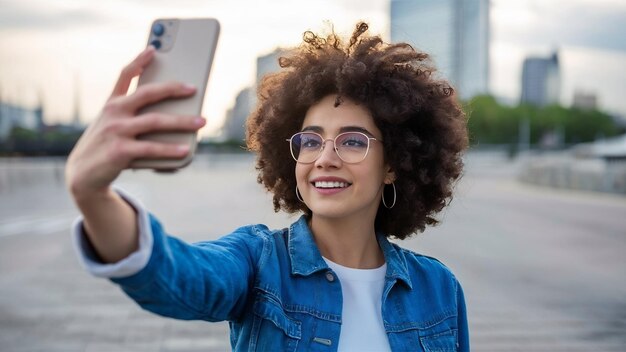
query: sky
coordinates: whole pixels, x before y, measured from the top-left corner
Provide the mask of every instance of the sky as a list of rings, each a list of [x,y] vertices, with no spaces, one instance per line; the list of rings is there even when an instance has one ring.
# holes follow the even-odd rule
[[[27,106],[43,102],[46,123],[66,122],[71,119],[77,100],[82,121],[88,123],[97,117],[121,70],[145,46],[151,22],[156,18],[213,17],[221,22],[221,33],[202,112],[209,122],[201,132],[204,137],[217,134],[227,110],[234,104],[235,96],[241,89],[254,83],[257,57],[270,52],[278,46],[287,47],[299,45],[304,31],[327,32],[331,22],[336,32],[347,35],[360,19],[370,23],[370,32],[389,39],[389,0],[276,0],[272,1],[234,0],[181,0],[175,1],[111,0],[107,1],[53,0],[0,0],[0,100]],[[515,104],[519,99],[522,62],[526,56],[545,56],[558,49],[561,62],[561,103],[569,105],[575,90],[597,94],[601,109],[626,116],[626,0],[491,0],[490,92],[504,100]]]

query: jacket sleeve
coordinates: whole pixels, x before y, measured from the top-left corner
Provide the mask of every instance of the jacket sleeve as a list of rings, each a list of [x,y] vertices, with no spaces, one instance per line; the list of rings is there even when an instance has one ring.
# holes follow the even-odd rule
[[[137,213],[139,236],[139,248],[127,257],[115,263],[103,263],[97,254],[88,238],[84,232],[82,215],[75,221],[72,227],[72,240],[74,249],[82,266],[91,274],[97,277],[108,278],[114,278],[130,276],[138,272],[146,266],[150,258],[153,245],[153,239],[150,227],[150,220],[147,212],[141,202],[120,189],[116,188],[114,190],[128,203],[134,208]]]
[[[156,218],[150,214],[150,227],[153,237],[153,245],[150,258],[146,266],[140,271],[128,277],[111,279],[116,283],[143,308],[160,315],[187,320],[196,319],[212,321],[236,320],[242,313],[254,281],[255,269],[263,247],[263,238],[255,234],[259,229],[253,226],[241,228],[218,240],[193,244],[189,244],[179,239],[167,235]]]
[[[459,346],[458,351],[463,352],[469,352],[470,350],[469,331],[468,324],[466,307],[463,290],[461,286],[457,280],[457,308],[458,330],[458,342]]]
[[[83,232],[81,218],[76,221],[73,232],[74,245],[80,260],[90,273],[96,276],[109,278],[115,283],[119,284],[123,291],[145,309],[157,314],[178,319],[215,321],[236,320],[244,309],[249,292],[253,284],[256,266],[264,245],[264,238],[256,233],[267,230],[261,226],[249,226],[240,228],[231,234],[217,240],[190,244],[167,234],[158,220],[153,215],[148,213],[142,205],[127,194],[117,189],[115,190],[137,210],[139,225],[139,250],[116,263],[106,264],[101,262]]]

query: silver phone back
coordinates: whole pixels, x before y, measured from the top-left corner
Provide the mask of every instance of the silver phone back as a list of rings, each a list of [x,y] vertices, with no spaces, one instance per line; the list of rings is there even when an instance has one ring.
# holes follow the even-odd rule
[[[166,31],[160,36],[156,36],[151,29],[148,44],[157,39],[161,41],[161,47],[157,49],[152,62],[145,68],[138,81],[138,86],[152,82],[180,81],[194,86],[198,89],[192,97],[180,99],[168,99],[142,108],[138,113],[153,112],[158,112],[181,115],[200,115],[210,71],[216,47],[220,29],[219,22],[214,19],[205,18],[201,19],[159,19],[154,21],[152,28],[159,24],[163,25]],[[183,159],[138,159],[132,162],[131,168],[149,168],[163,170],[171,170],[187,166],[191,161],[197,145],[197,133],[185,133],[169,132],[147,134],[138,136],[139,140],[148,140],[176,144],[186,144],[190,146],[190,154]]]

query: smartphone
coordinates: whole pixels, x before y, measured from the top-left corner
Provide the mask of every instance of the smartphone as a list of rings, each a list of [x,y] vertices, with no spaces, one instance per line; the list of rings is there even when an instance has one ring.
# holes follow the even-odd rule
[[[141,74],[138,80],[138,87],[147,83],[158,82],[178,81],[196,86],[196,92],[192,97],[167,99],[144,107],[138,113],[153,112],[159,112],[184,115],[200,115],[210,70],[217,44],[220,28],[219,22],[213,18],[179,19],[157,19],[152,24],[147,44],[154,46],[156,50],[154,58]],[[186,144],[190,146],[190,153],[183,159],[136,159],[131,163],[131,167],[137,169],[153,169],[159,171],[174,171],[187,165],[191,162],[197,146],[197,132],[190,132],[166,131],[162,132],[139,135],[137,139],[176,144]]]

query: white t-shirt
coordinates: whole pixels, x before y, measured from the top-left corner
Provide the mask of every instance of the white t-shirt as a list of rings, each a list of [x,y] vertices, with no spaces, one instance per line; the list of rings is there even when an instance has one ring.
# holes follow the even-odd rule
[[[383,325],[381,306],[387,265],[372,269],[356,269],[342,266],[327,259],[323,258],[331,269],[335,272],[340,281],[343,295],[342,322],[338,348],[338,352],[355,351],[373,351],[377,352],[392,351]]]

